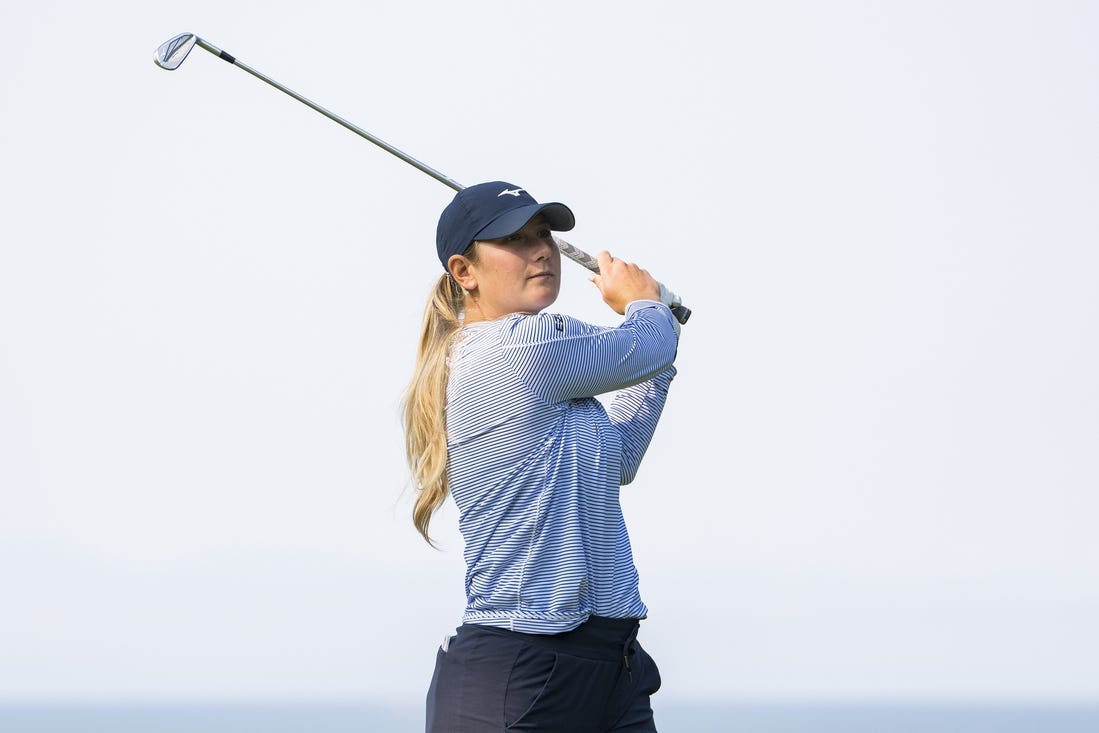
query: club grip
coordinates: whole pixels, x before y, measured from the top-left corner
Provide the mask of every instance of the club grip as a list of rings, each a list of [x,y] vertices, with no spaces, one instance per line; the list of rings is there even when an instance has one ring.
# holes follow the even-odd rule
[[[559,250],[566,256],[594,273],[599,273],[599,268],[597,260],[589,254],[554,235],[553,239]],[[668,293],[672,295],[672,303],[669,307],[674,316],[680,324],[686,324],[691,315],[692,311],[681,303],[679,297],[671,293],[670,289],[661,284],[661,294]]]

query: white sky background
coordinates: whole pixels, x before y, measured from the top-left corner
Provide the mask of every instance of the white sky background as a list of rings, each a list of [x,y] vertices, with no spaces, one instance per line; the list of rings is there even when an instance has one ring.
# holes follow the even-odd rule
[[[682,334],[678,379],[650,453],[624,500],[650,615],[641,637],[664,671],[663,699],[1099,698],[1099,345],[1099,44],[1099,7],[1085,2],[601,3],[218,3],[9,3],[0,8],[3,133],[0,145],[0,698],[362,697],[420,702],[441,636],[458,622],[463,600],[461,547],[449,509],[434,524],[445,552],[429,550],[411,527],[397,411],[427,290],[437,274],[434,223],[452,191],[200,48],[173,74],[152,65],[154,48],[188,30],[466,184],[503,177],[577,212],[573,244],[638,261],[681,294],[696,313]],[[578,267],[568,263],[559,309],[598,323],[616,323]]]

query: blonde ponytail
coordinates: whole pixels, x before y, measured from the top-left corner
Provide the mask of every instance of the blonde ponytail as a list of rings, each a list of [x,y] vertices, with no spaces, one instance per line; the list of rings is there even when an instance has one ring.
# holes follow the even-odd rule
[[[423,537],[433,545],[428,530],[432,516],[444,503],[449,490],[447,472],[447,439],[445,419],[446,390],[449,373],[448,358],[452,336],[458,331],[464,302],[464,292],[449,274],[445,274],[436,282],[425,310],[415,367],[402,406],[405,431],[405,448],[413,485],[417,492],[413,513],[414,525]]]

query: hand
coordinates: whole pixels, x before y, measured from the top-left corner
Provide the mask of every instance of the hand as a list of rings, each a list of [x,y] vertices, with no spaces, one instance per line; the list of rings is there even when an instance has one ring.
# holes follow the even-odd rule
[[[608,251],[601,251],[597,256],[600,272],[588,278],[598,287],[604,300],[617,314],[624,315],[627,304],[636,300],[661,300],[661,285],[645,270],[632,263],[613,258]]]

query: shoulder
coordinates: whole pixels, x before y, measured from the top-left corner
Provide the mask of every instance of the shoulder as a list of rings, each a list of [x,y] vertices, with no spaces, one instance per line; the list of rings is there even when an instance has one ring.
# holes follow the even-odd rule
[[[503,342],[515,345],[541,343],[590,335],[607,330],[569,316],[557,313],[541,313],[532,315],[514,314],[503,319],[500,335]]]

